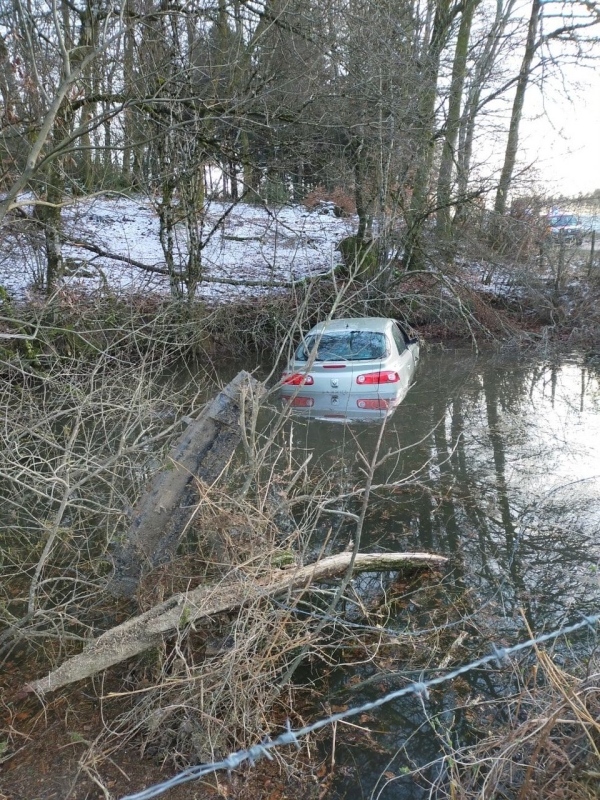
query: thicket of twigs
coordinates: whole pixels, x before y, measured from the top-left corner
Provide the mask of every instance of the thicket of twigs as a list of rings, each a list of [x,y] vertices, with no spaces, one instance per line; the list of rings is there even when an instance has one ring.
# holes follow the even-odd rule
[[[198,404],[205,378],[200,371],[189,375],[185,385],[168,372],[179,350],[159,335],[160,322],[131,312],[129,327],[122,318],[112,327],[105,307],[102,322],[90,307],[75,326],[76,308],[60,306],[50,309],[29,309],[20,317],[13,308],[4,313],[5,348],[1,358],[3,423],[0,435],[0,482],[5,500],[2,511],[2,570],[3,614],[8,627],[4,645],[8,647],[19,629],[17,640],[52,640],[59,651],[67,641],[87,636],[91,623],[87,614],[108,571],[107,551],[121,529],[131,503],[152,470],[157,454],[180,428],[182,414]]]
[[[0,433],[0,483],[6,501],[2,510],[2,657],[20,657],[32,673],[42,673],[79,649],[85,640],[110,626],[121,612],[101,593],[111,569],[110,553],[126,529],[131,508],[167,448],[182,429],[182,418],[197,411],[213,393],[218,378],[213,359],[217,345],[210,335],[211,313],[149,301],[93,303],[67,294],[49,305],[17,307],[6,302],[3,317],[2,389],[3,423]],[[215,622],[215,630],[193,631],[183,627],[177,640],[141,659],[120,676],[125,690],[145,688],[115,725],[120,734],[141,730],[148,743],[168,747],[169,759],[206,757],[247,742],[268,726],[265,715],[281,691],[284,674],[313,635],[311,619],[295,618],[293,611],[258,602],[231,620]],[[326,476],[309,486],[305,467],[290,460],[279,417],[265,428],[252,409],[249,414],[245,448],[231,463],[218,488],[198,485],[199,508],[179,561],[147,577],[137,599],[142,609],[204,580],[220,581],[242,569],[251,577],[283,567],[290,560],[317,557],[306,550],[332,489]],[[293,521],[277,500],[279,493],[302,495],[303,513]]]
[[[194,414],[212,393],[221,373],[215,366],[220,354],[239,355],[266,349],[269,363],[286,356],[296,333],[337,306],[337,314],[392,313],[423,325],[435,319],[440,331],[466,334],[511,328],[506,308],[496,308],[454,275],[412,275],[386,293],[380,285],[332,288],[323,284],[222,309],[170,304],[154,299],[84,298],[66,292],[49,304],[18,306],[3,300],[0,361],[3,422],[0,432],[0,484],[5,501],[0,515],[2,616],[1,655],[21,658],[39,675],[132,608],[117,608],[101,594],[111,568],[110,553],[126,528],[130,509],[188,414]],[[391,604],[410,586],[383,580],[374,594],[346,581],[340,587],[293,594],[276,602],[260,599],[199,629],[183,624],[176,639],[109,673],[91,689],[102,701],[106,728],[81,761],[92,771],[119,741],[134,738],[145,752],[171,764],[212,760],[235,748],[248,746],[289,717],[294,725],[304,722],[289,685],[300,664],[317,663],[323,671],[339,662],[384,664],[390,647],[401,653],[405,668],[441,664],[453,640],[437,633],[418,642],[385,632]],[[193,526],[176,561],[147,576],[136,599],[141,610],[202,581],[222,582],[232,575],[260,576],[296,560],[310,560],[325,552],[360,542],[361,514],[377,455],[362,453],[363,485],[341,497],[330,476],[309,471],[307,463],[291,458],[284,419],[253,409],[249,416],[245,447],[234,458],[217,486],[198,485],[199,503]],[[432,724],[446,756],[431,795],[455,797],[589,797],[598,774],[598,700],[594,665],[587,676],[563,674],[543,652],[513,695],[489,706],[470,696],[464,703],[472,715],[476,744],[464,748],[446,745],[451,732]],[[359,620],[369,629],[362,634],[343,619]],[[430,782],[432,771],[414,770],[421,780]],[[460,647],[452,659],[474,655]],[[281,753],[282,763],[292,764],[290,753]],[[429,626],[434,629],[440,620],[433,613]],[[452,609],[456,623],[464,609]]]

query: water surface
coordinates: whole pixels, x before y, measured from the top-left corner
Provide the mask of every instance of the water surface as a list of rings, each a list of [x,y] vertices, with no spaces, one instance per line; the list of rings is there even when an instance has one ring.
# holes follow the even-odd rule
[[[425,602],[448,604],[448,624],[469,633],[467,648],[460,651],[468,661],[469,645],[480,653],[489,640],[504,645],[528,638],[527,625],[537,634],[599,612],[600,508],[600,387],[597,362],[579,354],[552,360],[492,352],[477,355],[467,349],[433,351],[423,357],[416,382],[394,415],[386,423],[381,452],[391,454],[375,475],[375,484],[396,484],[374,491],[361,544],[362,550],[426,550],[450,556],[452,566],[437,592],[429,593]],[[441,713],[450,735],[463,742],[474,735],[457,706],[454,688],[450,684],[427,708],[415,697],[391,702],[366,723],[378,747],[365,747],[365,738],[336,745],[337,782],[332,797],[421,798],[429,791],[407,777],[388,782],[381,774],[393,775],[436,758],[442,752],[427,716]],[[372,458],[381,425],[348,425],[295,419],[292,440],[297,459],[312,453],[312,469],[335,476],[333,487],[345,494],[365,482],[357,452]],[[346,705],[354,705],[402,685],[410,676],[375,686],[381,664],[341,668],[330,676],[330,691],[349,687],[349,672],[368,682],[365,688],[340,694]],[[480,671],[467,676],[471,693],[489,697],[506,690],[502,677]],[[404,603],[386,624],[401,630],[428,616],[415,595],[415,603]],[[584,636],[557,647],[557,659],[565,665],[585,657],[591,638]],[[342,549],[353,529],[346,522],[330,546]],[[358,501],[345,499],[337,507],[357,511]],[[461,603],[467,622],[450,608]],[[391,662],[390,671],[401,671],[402,664]]]

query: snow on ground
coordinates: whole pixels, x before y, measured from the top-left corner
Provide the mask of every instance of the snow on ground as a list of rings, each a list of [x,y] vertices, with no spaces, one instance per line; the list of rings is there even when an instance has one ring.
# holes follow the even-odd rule
[[[309,211],[302,206],[274,208],[238,203],[228,215],[224,215],[230,205],[223,202],[210,202],[202,226],[202,261],[204,274],[214,282],[201,284],[199,295],[207,299],[228,299],[241,294],[259,294],[267,290],[263,287],[236,286],[215,282],[219,279],[286,282],[310,275],[328,272],[339,262],[338,243],[355,230],[355,221]],[[106,254],[129,258],[151,267],[165,269],[164,255],[160,244],[158,214],[148,198],[100,196],[79,201],[63,210],[64,229],[71,239],[91,243]],[[130,293],[153,292],[168,294],[169,290],[168,278],[70,244],[64,244],[63,253],[68,273],[66,285],[89,290],[108,287],[113,291]],[[43,277],[45,259],[43,241],[39,231],[22,219],[13,219],[2,231],[2,246],[0,254],[0,285],[15,296],[24,296]],[[185,265],[187,255],[184,226],[178,226],[175,239],[176,261]]]
[[[456,264],[460,271],[461,281],[467,284],[473,289],[485,294],[508,298],[516,298],[522,295],[523,271],[517,267],[510,268],[507,264],[496,264],[474,260],[456,259]]]

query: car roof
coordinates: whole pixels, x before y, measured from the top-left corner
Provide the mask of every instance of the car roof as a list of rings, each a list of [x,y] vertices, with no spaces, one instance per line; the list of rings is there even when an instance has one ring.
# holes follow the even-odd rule
[[[340,332],[345,330],[356,331],[384,332],[393,324],[394,320],[388,318],[372,317],[364,317],[360,318],[343,318],[320,323],[311,329],[308,335],[320,333],[325,330],[328,333]]]

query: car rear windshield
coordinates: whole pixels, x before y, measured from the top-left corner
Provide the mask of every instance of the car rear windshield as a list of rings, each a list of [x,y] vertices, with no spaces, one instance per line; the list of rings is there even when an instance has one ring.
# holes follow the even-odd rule
[[[296,355],[296,360],[307,361],[317,342],[319,342],[315,361],[345,360],[352,361],[375,360],[385,358],[388,352],[387,341],[384,333],[364,331],[343,331],[330,334],[325,334],[319,339],[319,335],[309,335],[304,342],[298,349]]]

